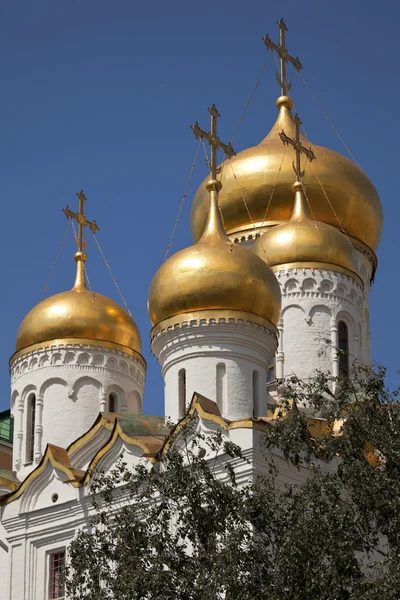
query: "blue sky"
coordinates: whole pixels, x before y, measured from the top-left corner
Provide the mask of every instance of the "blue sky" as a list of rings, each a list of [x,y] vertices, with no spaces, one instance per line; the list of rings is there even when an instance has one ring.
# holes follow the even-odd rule
[[[384,234],[378,251],[379,267],[370,299],[373,358],[389,367],[389,383],[397,384],[399,326],[398,307],[399,279],[399,137],[398,99],[399,95],[397,26],[400,10],[398,2],[365,0],[248,2],[149,2],[90,0],[22,0],[2,3],[0,10],[0,75],[3,89],[0,99],[0,167],[2,290],[0,297],[2,319],[0,355],[0,410],[9,406],[8,364],[20,320],[40,299],[67,224],[61,210],[67,204],[76,207],[76,191],[83,189],[88,199],[86,216],[97,221],[101,229],[98,237],[141,332],[148,367],[144,411],[161,414],[163,409],[163,389],[159,366],[149,349],[149,324],[146,307],[147,290],[152,277],[163,260],[197,145],[188,126],[197,120],[205,127],[208,123],[207,106],[215,102],[222,115],[220,122],[221,139],[231,138],[268,54],[260,38],[267,33],[277,40],[276,21],[283,16],[289,29],[287,36],[289,52],[300,57],[308,83],[380,193],[385,213]],[[258,143],[268,131],[276,116],[275,100],[279,92],[271,59],[234,145],[237,151]],[[292,94],[312,142],[346,152],[299,79],[295,77]],[[120,299],[93,241],[89,241],[87,266],[93,290]],[[47,292],[52,294],[72,286],[74,274],[74,242],[70,234]],[[173,245],[173,251],[190,244],[189,217],[191,200],[206,171],[203,159],[198,164]]]

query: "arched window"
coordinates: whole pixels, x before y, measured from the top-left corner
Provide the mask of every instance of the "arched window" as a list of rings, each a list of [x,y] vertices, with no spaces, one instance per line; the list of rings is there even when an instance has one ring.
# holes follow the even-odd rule
[[[348,332],[348,328],[346,323],[342,321],[339,321],[338,326],[338,338],[339,360],[339,376],[348,376],[349,372],[349,355]]]
[[[118,401],[117,397],[115,393],[111,393],[109,394],[108,403],[108,412],[110,413],[114,413],[118,412]]]
[[[259,375],[258,371],[254,370],[253,372],[252,379],[253,404],[253,414],[255,417],[259,416],[260,411],[259,392]]]
[[[276,359],[275,354],[271,359],[269,366],[268,364],[267,375],[267,383],[270,383],[276,380]]]
[[[31,394],[28,399],[27,408],[27,418],[26,437],[27,441],[26,446],[26,463],[32,463],[34,459],[35,434],[36,416],[36,398],[35,394]]]
[[[217,405],[219,409],[221,414],[223,414],[224,410],[225,387],[226,369],[226,365],[223,363],[218,363],[216,369],[216,395]]]
[[[179,418],[182,418],[184,416],[186,409],[186,369],[180,369],[178,375],[178,384],[179,406]]]

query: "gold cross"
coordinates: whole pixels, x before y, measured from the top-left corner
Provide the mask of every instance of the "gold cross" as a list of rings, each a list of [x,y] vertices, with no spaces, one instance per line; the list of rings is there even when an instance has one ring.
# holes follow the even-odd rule
[[[292,145],[295,151],[296,155],[296,160],[293,164],[293,168],[296,175],[298,181],[300,181],[304,175],[304,171],[301,171],[301,167],[300,160],[302,152],[310,161],[310,162],[316,158],[314,153],[311,147],[307,148],[301,144],[300,139],[300,127],[302,123],[297,113],[294,117],[295,129],[295,138],[293,139],[287,136],[283,130],[279,135],[283,143],[288,145]]]
[[[87,200],[82,190],[76,194],[79,200],[79,212],[77,213],[71,211],[68,205],[63,211],[67,218],[76,220],[78,224],[78,237],[76,240],[79,252],[83,252],[84,249],[88,244],[83,242],[84,228],[86,226],[93,232],[91,233],[95,233],[100,230],[96,222],[97,221],[90,221],[85,218],[84,211],[84,202]]]
[[[280,77],[276,73],[277,80],[281,88],[281,94],[286,96],[292,85],[288,84],[286,78],[286,63],[290,62],[298,72],[303,68],[297,56],[295,59],[289,54],[285,45],[285,32],[288,30],[282,18],[278,23],[280,31],[280,41],[279,45],[274,43],[267,34],[263,39],[263,40],[267,49],[277,52],[280,58],[280,71],[281,69]]]
[[[217,135],[217,119],[220,115],[214,103],[208,110],[211,116],[211,129],[209,133],[202,130],[197,121],[191,128],[196,138],[206,139],[209,143],[211,148],[211,171],[212,179],[215,180],[217,173],[217,149],[222,149],[227,156],[231,157],[235,155],[235,151],[230,143],[226,145],[220,141]]]

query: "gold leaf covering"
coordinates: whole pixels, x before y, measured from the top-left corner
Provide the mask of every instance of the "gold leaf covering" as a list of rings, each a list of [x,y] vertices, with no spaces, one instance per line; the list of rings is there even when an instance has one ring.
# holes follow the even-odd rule
[[[217,191],[220,187],[220,181],[212,180],[207,183],[210,206],[207,224],[202,236],[198,243],[177,253],[168,259],[159,269],[151,282],[148,298],[149,315],[153,326],[162,321],[178,314],[219,309],[242,311],[263,317],[275,325],[278,323],[281,307],[281,295],[279,285],[272,271],[265,262],[249,250],[231,243],[225,233],[217,203]]]
[[[267,205],[274,185],[277,181],[272,201],[266,217],[265,225],[277,224],[290,219],[293,205],[293,197],[291,189],[293,178],[292,163],[294,152],[287,148],[283,162],[285,148],[278,134],[283,130],[291,137],[294,131],[294,125],[291,113],[292,101],[287,95],[277,99],[278,119],[270,132],[259,145],[245,150],[223,163],[221,177],[222,189],[218,199],[225,228],[229,235],[238,232],[251,231],[253,227],[243,200],[244,195],[253,222],[258,226],[263,222]],[[382,206],[376,189],[367,176],[352,162],[340,154],[326,148],[312,145],[317,160],[306,169],[304,181],[311,206],[317,220],[340,228],[339,223],[327,201],[315,174],[317,174],[343,227],[349,235],[361,241],[373,251],[377,248],[381,234],[383,222]],[[205,180],[198,190],[193,202],[191,214],[191,228],[195,242],[200,238],[206,223],[209,206]],[[301,135],[301,140],[304,145],[311,145],[305,137]],[[282,167],[278,180],[277,176],[281,163]]]
[[[106,347],[108,343],[119,345],[122,352],[125,348],[141,353],[141,341],[138,329],[132,318],[119,304],[108,298],[87,289],[84,280],[84,262],[87,256],[81,252],[76,252],[75,257],[77,264],[77,274],[74,286],[70,291],[63,292],[47,298],[34,307],[23,320],[17,332],[16,345],[16,352],[35,344],[71,338],[90,340],[101,342]]]

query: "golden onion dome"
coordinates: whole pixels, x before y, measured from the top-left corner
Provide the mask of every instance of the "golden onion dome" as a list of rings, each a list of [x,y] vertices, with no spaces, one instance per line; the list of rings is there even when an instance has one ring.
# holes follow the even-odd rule
[[[84,270],[84,263],[87,256],[82,252],[76,252],[75,257],[77,265],[77,271],[75,283],[71,290],[54,295],[42,301],[31,310],[23,320],[17,332],[16,345],[17,352],[34,345],[55,341],[75,340],[81,343],[96,342],[104,346],[135,354],[141,352],[141,339],[137,326],[131,317],[119,304],[104,296],[88,290],[85,285]]]
[[[148,311],[153,326],[168,318],[186,313],[213,310],[240,311],[259,316],[276,325],[280,316],[281,304],[281,295],[279,286],[273,273],[266,263],[251,251],[230,242],[225,233],[217,201],[217,193],[220,188],[220,181],[212,180],[207,183],[210,199],[210,206],[207,223],[201,239],[193,246],[180,251],[168,259],[159,269],[151,282],[148,298]]]
[[[281,130],[292,138],[295,127],[291,113],[292,101],[288,96],[282,96],[276,101],[279,112],[276,123],[263,141],[256,146],[245,150],[225,162],[220,176],[223,187],[219,199],[225,229],[229,235],[244,235],[251,232],[253,225],[273,225],[290,219],[293,200],[291,189],[293,178],[292,162],[294,150],[285,148],[279,136]],[[376,189],[367,176],[352,162],[340,154],[329,149],[312,145],[316,160],[307,171],[304,180],[311,206],[317,220],[340,228],[339,221],[349,236],[357,239],[374,251],[378,246],[383,224],[382,206]],[[199,188],[194,199],[191,212],[191,227],[194,240],[199,240],[205,225],[208,212],[208,198],[205,180]],[[333,207],[333,211],[315,175],[317,175]],[[301,142],[307,146],[311,143],[302,135]],[[273,197],[266,215],[266,209],[273,190]]]
[[[302,185],[298,180],[292,186],[295,196],[293,212],[289,222],[273,227],[258,239],[251,249],[272,267],[307,267],[323,268],[331,270],[337,270],[357,277],[358,263],[356,253],[351,243],[345,235],[333,226],[312,219],[307,205]]]

